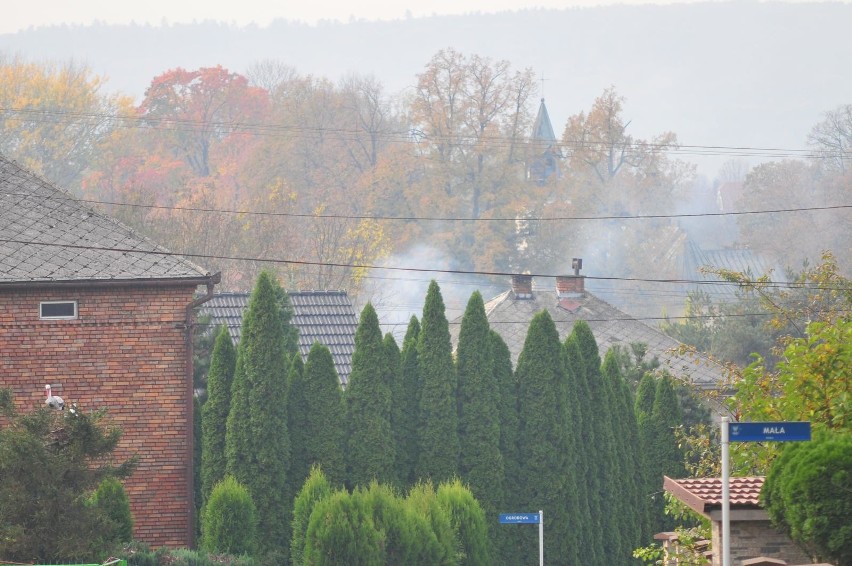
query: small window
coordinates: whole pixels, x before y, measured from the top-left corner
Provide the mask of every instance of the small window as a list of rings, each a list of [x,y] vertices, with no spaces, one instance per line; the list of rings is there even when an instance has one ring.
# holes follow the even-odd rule
[[[77,301],[46,301],[40,303],[40,319],[77,319]]]

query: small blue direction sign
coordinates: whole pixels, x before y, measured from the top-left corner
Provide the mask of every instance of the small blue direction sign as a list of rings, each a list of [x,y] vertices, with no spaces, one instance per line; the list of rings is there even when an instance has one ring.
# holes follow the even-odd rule
[[[734,442],[749,442],[772,441],[776,442],[807,441],[811,439],[811,431],[810,422],[730,422],[729,427],[729,441]]]
[[[510,514],[499,514],[499,522],[509,524],[540,524],[540,513],[512,513]]]

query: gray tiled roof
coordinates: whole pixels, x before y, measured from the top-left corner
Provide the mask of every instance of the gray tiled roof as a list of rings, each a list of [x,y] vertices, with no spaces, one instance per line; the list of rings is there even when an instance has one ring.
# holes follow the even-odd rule
[[[702,268],[717,268],[750,275],[755,278],[771,274],[772,281],[783,281],[785,277],[783,271],[775,266],[765,257],[751,249],[702,249],[693,242],[689,242],[684,252],[684,278],[690,280],[697,280],[703,283],[693,284],[693,289],[706,292],[722,300],[732,300],[736,297],[737,286],[729,283],[712,283],[719,280],[719,276],[714,274],[702,273]]]
[[[351,302],[345,291],[287,291],[294,310],[293,324],[299,330],[299,345],[301,356],[305,360],[314,342],[319,342],[330,349],[341,384],[346,385],[350,373],[358,320]],[[226,325],[235,344],[239,342],[243,312],[248,305],[249,293],[217,293],[214,297],[199,308],[199,316],[209,315],[214,326]]]
[[[648,346],[647,358],[658,357],[662,367],[676,376],[690,381],[703,388],[714,388],[721,378],[721,374],[712,367],[686,357],[674,355],[671,350],[681,345],[678,341],[639,321],[586,291],[581,298],[559,298],[555,290],[534,289],[532,299],[515,299],[513,292],[509,290],[488,301],[485,306],[490,326],[503,338],[509,348],[514,366],[523,347],[530,322],[535,314],[546,309],[553,319],[562,341],[571,333],[575,321],[583,319],[588,323],[595,337],[602,357],[614,345],[619,344],[627,348],[633,343],[643,343]],[[455,323],[451,327],[454,343],[457,342],[460,325]]]
[[[51,282],[86,282],[179,279],[199,280],[209,276],[207,271],[182,257],[172,254],[118,222],[93,210],[69,194],[0,155],[0,284]],[[119,251],[109,251],[100,248],[112,248]]]

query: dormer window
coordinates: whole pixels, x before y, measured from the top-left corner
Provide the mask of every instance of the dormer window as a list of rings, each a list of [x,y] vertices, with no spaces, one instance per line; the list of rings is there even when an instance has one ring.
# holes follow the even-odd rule
[[[43,320],[70,320],[78,318],[77,301],[44,301],[40,303],[39,318]]]

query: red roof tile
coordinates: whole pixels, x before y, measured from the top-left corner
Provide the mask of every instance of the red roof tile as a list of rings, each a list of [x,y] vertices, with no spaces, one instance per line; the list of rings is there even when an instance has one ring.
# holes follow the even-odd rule
[[[664,488],[697,512],[704,514],[712,508],[720,508],[722,501],[722,483],[721,478],[702,478],[672,479],[664,476]],[[761,509],[759,495],[764,482],[764,477],[730,477],[729,491],[731,508],[748,509],[748,508]]]

